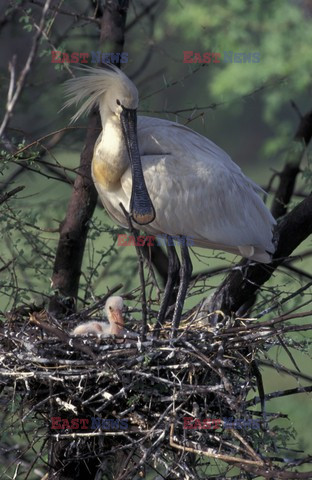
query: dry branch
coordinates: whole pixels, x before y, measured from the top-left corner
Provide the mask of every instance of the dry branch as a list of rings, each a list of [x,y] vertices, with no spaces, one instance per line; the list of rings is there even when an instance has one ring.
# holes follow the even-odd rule
[[[209,311],[221,310],[226,314],[237,312],[240,307],[245,304],[272,275],[277,267],[282,264],[285,259],[312,233],[312,193],[308,197],[299,204],[289,213],[282,218],[276,229],[276,236],[278,239],[277,248],[272,263],[268,265],[258,264],[252,264],[246,260],[242,260],[235,268],[225,279],[210,299],[208,299],[204,302],[203,309]]]
[[[300,171],[300,164],[306,148],[311,140],[312,134],[312,113],[311,111],[302,117],[293,141],[287,154],[286,161],[283,171],[279,175],[280,179],[278,188],[275,195],[271,210],[274,217],[279,218],[283,216],[287,211],[287,207],[293,194],[297,176]]]
[[[22,186],[18,186],[10,191],[1,195],[0,196],[0,205],[5,202],[11,197],[23,190],[26,187]]]
[[[53,288],[61,294],[61,302],[58,301],[58,295],[53,300],[53,309],[56,314],[63,311],[62,297],[71,297],[74,301],[77,299],[82,262],[89,226],[89,222],[93,214],[97,200],[97,194],[91,176],[91,164],[95,142],[99,134],[100,126],[100,117],[98,111],[92,111],[89,116],[89,120],[85,147],[81,155],[79,174],[76,179],[72,195],[67,210],[66,217],[61,227],[59,244],[57,249],[52,278]],[[50,473],[55,479],[60,479],[64,476],[78,480],[94,477],[99,465],[99,460],[95,461],[94,457],[88,458],[91,446],[89,442],[79,443],[73,447],[74,451],[80,454],[82,461],[73,458],[69,459],[66,455],[67,449],[72,443],[67,438],[57,442],[51,438],[49,451]],[[100,41],[103,51],[122,52],[124,41],[124,34],[126,18],[129,0],[107,0],[102,11],[102,18],[95,20],[101,24]],[[85,454],[87,458],[83,458]]]
[[[73,191],[69,202],[65,219],[61,225],[60,234],[60,238],[56,254],[52,279],[53,288],[58,291],[62,296],[67,297],[77,298],[81,269],[81,265],[87,236],[89,229],[89,221],[93,214],[96,205],[97,195],[91,176],[91,163],[94,145],[97,138],[100,126],[100,122],[98,113],[92,112],[89,117],[89,121],[87,130],[86,143],[81,155],[80,167],[74,185]],[[58,311],[55,305],[53,307],[55,313]]]
[[[52,460],[56,478],[83,478],[93,478],[100,472],[109,479],[117,478],[132,479],[141,474],[146,476],[160,470],[170,473],[170,478],[179,480],[183,471],[203,473],[203,467],[196,466],[204,456],[248,471],[251,479],[260,474],[266,478],[290,478],[304,479],[306,474],[291,470],[308,459],[291,459],[291,453],[276,460],[279,444],[275,430],[271,433],[270,424],[274,416],[266,422],[254,414],[262,429],[242,428],[235,422],[250,419],[254,413],[246,408],[259,400],[246,401],[255,384],[251,364],[259,349],[266,349],[278,343],[278,337],[284,334],[286,326],[296,328],[301,326],[284,322],[298,319],[295,313],[260,323],[256,330],[254,320],[238,319],[234,329],[230,318],[224,318],[224,324],[208,330],[202,322],[188,323],[179,332],[178,338],[172,342],[165,333],[161,339],[143,341],[125,336],[123,343],[116,343],[114,338],[101,339],[95,337],[73,338],[68,333],[76,323],[74,314],[63,320],[62,326],[46,312],[31,313],[29,322],[25,322],[27,312],[11,312],[0,336],[0,352],[1,358],[0,381],[9,399],[13,393],[21,398],[22,426],[34,416],[41,419],[42,428],[46,428],[53,450]],[[52,429],[52,417],[71,419],[88,419],[87,429]],[[219,429],[185,429],[184,417],[194,419],[221,419]],[[125,431],[101,428],[91,428],[92,418],[122,420],[127,418],[128,426]],[[273,392],[267,399],[312,390],[306,387],[284,392]],[[138,322],[130,318],[126,324],[133,330],[139,331]],[[227,427],[224,417],[233,418],[232,426]],[[90,311],[84,319],[82,314],[81,321],[88,320]],[[195,474],[189,473],[190,478],[197,478]],[[209,475],[209,462],[205,467]],[[46,451],[43,445],[41,455]]]
[[[98,112],[92,112],[89,117],[89,121],[86,140],[86,144],[81,156],[79,175],[75,182],[74,189],[68,207],[65,219],[61,227],[59,244],[56,255],[52,279],[53,288],[65,297],[70,297],[76,300],[78,292],[81,267],[87,235],[89,228],[89,221],[93,214],[96,205],[97,195],[91,177],[91,164],[94,145],[100,131],[100,118]],[[128,5],[128,0],[109,0],[105,5],[101,22],[101,36],[100,41],[104,51],[121,52],[123,47],[126,16]],[[64,306],[60,305],[61,312]],[[53,307],[56,312],[55,302]]]

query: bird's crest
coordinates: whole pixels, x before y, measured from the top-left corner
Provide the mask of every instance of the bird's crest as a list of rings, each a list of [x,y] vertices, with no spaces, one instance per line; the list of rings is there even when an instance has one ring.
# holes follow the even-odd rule
[[[62,109],[70,107],[79,103],[83,100],[86,99],[79,109],[71,119],[71,123],[75,122],[84,114],[89,114],[93,106],[97,105],[102,97],[111,86],[123,88],[127,87],[131,89],[135,88],[134,84],[131,81],[119,68],[111,64],[106,64],[104,68],[96,68],[82,65],[74,69],[79,70],[86,73],[86,75],[70,79],[65,82],[65,95],[68,99]]]

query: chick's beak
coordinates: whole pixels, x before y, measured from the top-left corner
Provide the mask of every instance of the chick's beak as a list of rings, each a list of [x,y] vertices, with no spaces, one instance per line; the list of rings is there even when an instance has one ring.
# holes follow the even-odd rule
[[[136,110],[123,107],[121,115],[121,121],[123,133],[125,140],[130,161],[132,177],[132,190],[130,204],[130,214],[135,222],[140,225],[145,225],[151,223],[155,218],[155,211],[147,190],[143,174],[141,160],[139,152],[137,136],[137,117]]]
[[[114,322],[116,333],[124,328],[124,321],[122,311],[121,309],[116,309],[111,313],[113,322]]]

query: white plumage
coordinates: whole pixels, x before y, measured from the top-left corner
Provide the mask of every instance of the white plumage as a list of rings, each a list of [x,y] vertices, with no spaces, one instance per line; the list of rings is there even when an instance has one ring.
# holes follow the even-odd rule
[[[83,323],[77,326],[72,332],[73,335],[85,335],[90,334],[103,336],[116,335],[122,335],[124,332],[124,321],[122,313],[123,307],[123,299],[118,296],[112,296],[107,299],[105,306],[105,310],[109,323],[97,321],[93,320],[88,322]]]
[[[275,224],[275,220],[259,196],[262,191],[252,180],[248,179],[224,151],[207,138],[182,125],[162,119],[149,117],[138,117],[137,133],[139,149],[146,186],[156,214],[155,220],[148,224],[137,226],[150,234],[186,235],[198,246],[224,250],[264,263],[269,262],[274,251],[272,240],[272,230]],[[128,152],[121,123],[122,110],[136,110],[138,103],[138,93],[133,83],[116,66],[104,69],[84,68],[88,75],[67,81],[68,106],[78,102],[83,99],[87,99],[72,120],[76,120],[95,104],[99,105],[103,130],[98,139],[94,151],[92,170],[94,182],[104,206],[112,218],[121,225],[128,226],[120,207],[121,202],[129,212],[132,187],[132,178]]]

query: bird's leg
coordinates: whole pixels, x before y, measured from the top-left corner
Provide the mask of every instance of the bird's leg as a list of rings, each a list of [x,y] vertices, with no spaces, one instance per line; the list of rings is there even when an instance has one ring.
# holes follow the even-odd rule
[[[168,238],[167,250],[168,256],[168,271],[167,280],[161,304],[159,312],[157,317],[157,321],[153,331],[153,337],[158,338],[165,319],[166,313],[169,305],[173,290],[179,276],[180,264],[179,258],[176,252],[173,242],[169,236]]]
[[[142,300],[141,305],[142,303],[142,319],[141,338],[142,342],[146,340],[147,324],[147,306],[145,286],[144,269],[144,259],[143,254],[141,248],[137,244],[137,239],[139,232],[138,230],[134,228],[129,213],[125,209],[122,203],[119,204],[127,220],[130,232],[134,235],[135,239],[135,248],[138,256],[139,266],[139,274],[141,286]]]
[[[192,264],[189,253],[188,248],[186,241],[187,241],[186,237],[182,236],[180,237],[181,245],[180,243],[181,251],[181,259],[180,278],[179,291],[178,289],[177,299],[173,316],[172,325],[172,331],[171,335],[173,339],[176,335],[179,327],[182,312],[187,291],[188,286],[191,278],[192,272]]]

